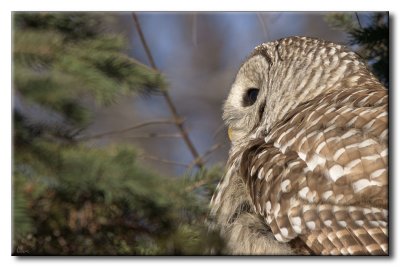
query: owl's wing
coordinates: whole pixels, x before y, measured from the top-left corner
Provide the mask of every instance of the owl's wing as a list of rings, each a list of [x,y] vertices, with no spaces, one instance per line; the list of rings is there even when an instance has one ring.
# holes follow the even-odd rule
[[[265,217],[276,239],[283,242],[288,242],[299,236],[315,254],[388,254],[387,206],[388,198],[387,139],[387,90],[353,89],[338,93],[332,93],[321,96],[298,107],[273,128],[266,137],[254,140],[242,153],[240,172],[247,185],[256,211]]]

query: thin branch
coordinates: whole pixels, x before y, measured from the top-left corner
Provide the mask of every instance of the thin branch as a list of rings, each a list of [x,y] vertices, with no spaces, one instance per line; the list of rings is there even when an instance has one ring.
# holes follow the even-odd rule
[[[212,182],[212,177],[210,176],[206,177],[209,179],[202,179],[187,187],[185,189],[186,192],[190,192],[209,183],[211,180]]]
[[[198,160],[201,160],[203,163],[205,160],[205,158],[212,154],[215,151],[223,146],[222,144],[217,143],[212,146],[201,156],[200,156],[194,160],[190,163],[188,169],[190,169],[195,165]]]
[[[270,24],[274,24],[282,15],[283,13],[281,12],[277,12],[279,13],[274,13],[270,14],[272,13],[269,14],[269,18],[273,18],[269,20]]]
[[[148,46],[143,33],[140,22],[136,14],[133,11],[132,16],[135,23],[136,29],[139,35],[141,41],[143,45],[147,56],[150,63],[150,65],[153,69],[158,70],[158,68],[157,68],[151,52],[149,46]]]
[[[360,19],[357,12],[355,12],[355,15],[357,19],[360,29],[364,29],[363,28],[361,24]]]
[[[183,137],[179,134],[162,134],[154,133],[150,133],[146,135],[129,136],[124,138],[140,139],[143,138],[143,139],[148,138],[181,138]]]
[[[214,131],[213,136],[214,140],[225,127],[225,124],[223,123]]]
[[[197,48],[197,42],[198,44],[197,39],[197,16],[194,12],[193,16],[192,25],[192,42],[195,48],[196,46]]]
[[[175,165],[182,166],[186,168],[190,165],[184,163],[172,161],[164,159],[161,159],[157,157],[149,155],[141,154],[138,157],[146,159],[148,159],[160,162],[162,163]]]
[[[204,180],[200,180],[190,186],[186,187],[185,190],[186,192],[190,192],[208,183],[210,179],[202,179]]]
[[[207,157],[217,150],[223,146],[222,144],[218,143],[216,144],[215,144],[209,149],[204,153],[202,157],[205,158]]]
[[[268,35],[267,28],[263,19],[262,15],[258,12],[256,14],[259,21],[261,25],[265,38],[266,42],[268,39]]]
[[[192,155],[195,159],[199,158],[199,155],[183,125],[183,123],[171,98],[167,90],[162,90],[161,92],[165,99],[173,117],[175,119],[177,128],[181,133],[183,139],[186,144]],[[141,26],[140,22],[136,14],[133,11],[132,16],[134,21],[136,29],[138,33],[142,44],[144,48],[151,67],[157,71],[159,70],[156,65],[149,47],[147,43],[143,32]],[[200,158],[196,163],[199,168],[203,168],[204,164]]]
[[[116,130],[101,133],[92,135],[84,136],[76,139],[80,140],[78,141],[83,141],[85,140],[102,138],[102,137],[111,135],[124,133],[133,130],[137,129],[151,125],[162,124],[176,124],[177,122],[173,120],[169,119],[164,119],[166,120],[160,120],[150,121],[138,124],[135,125],[127,128]]]
[[[208,179],[204,179],[200,180],[189,186],[185,188],[186,192],[190,192],[196,189],[209,183],[211,180],[209,177]],[[218,149],[224,146],[224,145],[218,143],[216,144],[215,144],[202,155],[203,160],[208,156]],[[190,162],[188,169],[190,169],[193,167],[194,163],[193,161],[191,164]]]

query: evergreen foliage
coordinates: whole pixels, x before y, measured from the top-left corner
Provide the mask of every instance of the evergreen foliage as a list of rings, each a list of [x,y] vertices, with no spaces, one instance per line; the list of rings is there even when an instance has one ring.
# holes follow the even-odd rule
[[[205,223],[208,202],[212,193],[212,188],[192,186],[202,179],[215,183],[220,177],[221,169],[202,170],[195,177],[189,176],[179,179],[167,178],[143,168],[137,162],[135,148],[127,145],[121,146],[110,145],[102,148],[91,147],[75,139],[76,133],[86,127],[91,121],[90,111],[85,108],[82,99],[93,97],[100,106],[116,102],[120,96],[135,92],[152,92],[165,88],[166,84],[163,77],[129,58],[123,51],[127,46],[123,36],[114,34],[105,28],[113,17],[97,13],[16,13],[14,17],[13,71],[14,95],[13,146],[13,255],[176,255],[183,254],[196,255],[208,253],[211,246],[217,254],[224,247],[215,234],[208,233]]]
[[[370,16],[368,25],[361,25],[355,16],[355,13],[335,13],[327,16],[327,20],[334,28],[342,30],[348,34],[349,44],[353,46],[362,57],[366,59],[371,68],[372,71],[387,88],[389,87],[389,16],[387,12],[375,12]]]

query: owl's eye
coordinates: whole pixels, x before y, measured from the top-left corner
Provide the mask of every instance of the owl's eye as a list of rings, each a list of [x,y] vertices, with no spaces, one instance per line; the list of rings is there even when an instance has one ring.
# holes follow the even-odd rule
[[[259,91],[259,89],[255,88],[249,88],[246,92],[244,96],[243,97],[243,106],[245,107],[253,105],[256,102]]]

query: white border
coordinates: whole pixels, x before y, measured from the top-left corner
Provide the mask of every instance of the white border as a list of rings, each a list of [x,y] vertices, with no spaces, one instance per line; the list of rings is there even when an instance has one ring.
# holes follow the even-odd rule
[[[386,264],[395,265],[399,264],[397,249],[398,232],[396,228],[398,220],[398,199],[399,185],[396,167],[398,163],[397,158],[397,143],[395,139],[398,135],[397,127],[399,123],[398,109],[400,93],[396,92],[397,87],[396,77],[400,77],[395,67],[398,60],[398,53],[395,48],[398,41],[396,17],[397,13],[396,0],[365,0],[361,1],[345,0],[262,0],[258,1],[246,0],[200,1],[196,2],[179,0],[147,0],[133,1],[113,0],[109,1],[95,0],[69,0],[65,1],[43,0],[17,0],[13,1],[1,0],[0,5],[0,11],[1,39],[0,43],[1,63],[1,87],[0,91],[1,109],[1,125],[3,129],[0,138],[2,182],[0,186],[1,210],[0,238],[1,242],[0,253],[2,266],[21,264],[39,266],[77,264],[83,266],[104,266],[116,263],[130,266],[140,264],[144,265],[157,263],[168,266],[189,266],[217,265],[227,262],[233,266],[241,266],[250,260],[255,264],[291,264],[295,266],[317,266],[324,265],[331,266],[352,264],[373,265]],[[11,23],[11,11],[39,11],[41,10],[62,11],[121,11],[128,10],[151,11],[258,11],[350,11],[358,10],[363,11],[375,10],[384,11],[389,10],[391,17],[392,40],[391,44],[392,66],[391,87],[392,106],[392,144],[394,148],[391,155],[393,168],[392,177],[392,202],[392,240],[392,258],[310,258],[269,258],[265,257],[257,258],[242,257],[218,258],[213,257],[191,258],[167,258],[163,257],[153,258],[67,258],[47,259],[27,258],[21,259],[10,256],[11,250],[11,151]]]
[[[137,1],[115,0],[110,1],[96,0],[88,0],[84,1],[80,0],[56,1],[48,0],[37,0],[33,1],[25,0],[15,0],[0,4],[5,6],[10,10],[20,11],[25,10],[31,11],[36,10],[67,10],[114,11],[127,10],[152,11],[156,10],[175,11],[191,11],[195,10],[202,11],[293,11],[319,11],[334,10],[338,11],[371,10],[392,10],[395,5],[393,0],[363,0],[362,3],[358,1],[344,0],[329,1],[307,0],[285,0],[277,1],[255,0],[222,0],[218,1],[206,0],[201,1],[161,0],[147,0]]]

